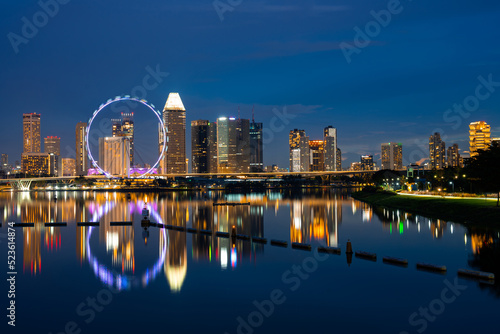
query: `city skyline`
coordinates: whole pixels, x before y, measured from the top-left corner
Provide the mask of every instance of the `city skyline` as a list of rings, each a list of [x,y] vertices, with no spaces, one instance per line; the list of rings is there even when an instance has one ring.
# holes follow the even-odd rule
[[[330,164],[334,163],[336,170],[361,170],[362,166],[367,166],[363,159],[370,156],[370,169],[403,169],[414,164],[421,165],[429,169],[442,169],[448,167],[463,166],[463,151],[457,143],[447,146],[441,139],[441,134],[437,132],[431,135],[428,144],[428,156],[420,160],[406,163],[401,143],[382,143],[381,158],[374,161],[374,154],[363,154],[349,164],[351,168],[342,168],[341,148],[334,146],[338,141],[336,128],[329,126],[324,129],[324,140],[309,139],[304,130],[290,130],[289,139],[289,171],[328,171]],[[252,120],[230,117],[220,117],[211,124],[216,126],[210,129],[210,121],[206,121],[204,132],[207,143],[204,149],[206,157],[204,172],[217,172],[210,165],[211,158],[220,159],[220,152],[213,156],[213,152],[222,150],[217,143],[220,138],[211,139],[216,145],[210,152],[210,133],[214,131],[217,138],[220,128],[217,121],[235,121],[234,143],[227,146],[236,149],[233,153],[238,160],[234,165],[243,167],[241,172],[253,170],[250,166],[252,159],[259,160],[264,150],[262,149],[263,123],[256,123],[253,108],[252,110]],[[36,149],[41,152],[22,153],[20,164],[23,171],[27,172],[22,163],[29,157],[35,160],[35,164],[44,164],[45,167],[36,167],[36,174],[47,174],[58,175],[63,172],[62,160],[72,157],[61,156],[60,142],[62,138],[55,136],[44,137],[44,145],[42,154],[40,129],[42,121],[39,113],[23,114],[24,150],[33,146],[32,142],[38,142]],[[184,156],[185,163],[183,170],[179,169],[173,173],[184,173],[198,168],[193,163],[194,151],[188,152],[186,148],[186,134],[201,120],[191,121],[191,126],[185,127],[186,112],[179,93],[170,93],[164,108],[163,117],[167,122],[171,111],[180,112],[180,118],[176,116],[176,127],[180,134],[173,131],[168,132],[169,140],[180,142],[184,149],[174,147],[175,155]],[[490,124],[483,121],[469,123],[469,146],[472,151],[489,147],[493,142],[498,142],[499,138],[492,137]],[[121,113],[121,119],[110,119],[112,137],[123,137],[129,139],[130,160],[128,165],[132,168],[133,154],[132,148],[134,135],[133,113]],[[82,152],[83,136],[87,123],[78,122],[76,126],[76,151],[87,158],[86,153]],[[235,168],[221,168],[220,161],[215,161],[219,173],[229,172]],[[384,150],[386,145],[396,145],[400,150],[396,153],[393,148]],[[284,167],[276,164],[262,165],[262,171],[272,166]],[[296,143],[292,145],[294,133],[298,135]],[[79,175],[79,165],[76,161],[76,174]],[[161,163],[157,167],[161,173],[163,167]],[[40,172],[46,168],[50,169],[49,173]],[[195,144],[192,131],[191,145]],[[299,155],[294,158],[294,147]],[[293,163],[299,163],[300,167],[294,168]],[[236,140],[245,134],[245,140]],[[251,142],[260,138],[260,144]],[[162,146],[161,139],[158,144],[158,150]],[[40,157],[49,161],[39,162]],[[478,146],[475,140],[479,140],[482,144]],[[35,125],[33,129],[33,117],[35,117]],[[477,139],[486,136],[487,140]],[[169,159],[167,154],[162,161]],[[390,152],[398,156],[395,159]],[[245,152],[243,156],[237,152]]]

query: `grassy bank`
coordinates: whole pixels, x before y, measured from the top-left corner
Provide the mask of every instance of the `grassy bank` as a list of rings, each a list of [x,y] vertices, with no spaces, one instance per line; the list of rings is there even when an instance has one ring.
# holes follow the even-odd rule
[[[402,210],[431,218],[436,218],[454,222],[478,225],[486,227],[500,227],[500,208],[496,206],[496,201],[480,199],[452,199],[398,195],[388,192],[368,192],[360,191],[352,194],[353,198],[373,205]]]

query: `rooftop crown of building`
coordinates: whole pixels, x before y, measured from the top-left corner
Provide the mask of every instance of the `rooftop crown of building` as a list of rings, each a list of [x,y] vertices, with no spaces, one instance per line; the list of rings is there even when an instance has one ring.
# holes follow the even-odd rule
[[[168,97],[165,105],[164,110],[165,110],[186,111],[182,101],[180,97],[179,93],[170,93]]]

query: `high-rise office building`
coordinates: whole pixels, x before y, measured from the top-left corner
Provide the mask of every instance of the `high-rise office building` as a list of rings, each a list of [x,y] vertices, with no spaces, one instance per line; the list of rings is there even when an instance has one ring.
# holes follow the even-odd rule
[[[62,158],[62,172],[63,176],[75,176],[76,174],[76,159],[70,158]]]
[[[50,175],[53,168],[54,160],[54,156],[46,153],[42,153],[38,152],[38,153],[31,152],[29,153],[22,153],[22,171],[29,175],[43,176],[44,175]]]
[[[336,171],[339,157],[337,155],[337,129],[331,126],[329,126],[324,129],[324,137],[325,159],[325,171]]]
[[[325,165],[325,159],[324,140],[310,140],[309,142],[310,154],[309,152],[310,162],[310,171],[324,171]]]
[[[105,137],[103,138],[99,138],[99,165],[104,171],[114,176],[129,177],[130,175],[130,143],[128,137]]]
[[[252,118],[252,122],[250,124],[250,171],[255,172],[261,172],[264,170],[263,157],[263,123],[256,123],[254,118]]]
[[[221,117],[217,121],[217,159],[218,173],[250,172],[250,147],[249,120]]]
[[[191,167],[192,173],[209,173],[209,142],[210,122],[207,120],[197,120],[191,122],[191,147],[192,165]]]
[[[500,138],[492,138],[491,143],[491,145],[500,145]]]
[[[123,113],[122,111],[120,119],[112,119],[112,137],[125,137],[129,140],[130,144],[130,166],[134,166],[134,112],[128,113]]]
[[[251,152],[252,152],[250,144],[250,121],[247,119],[236,119],[236,143],[237,147],[236,156],[236,162],[237,166],[236,171],[242,173],[249,173],[250,169]]]
[[[371,155],[365,155],[361,156],[361,166],[362,170],[374,170],[374,163],[373,156]]]
[[[208,130],[209,131],[208,136],[208,167],[209,173],[213,174],[218,172],[218,156],[217,133],[217,122],[210,122]]]
[[[341,149],[337,147],[337,154],[336,169],[337,167],[336,171],[342,171],[342,153]]]
[[[171,174],[181,174],[187,172],[186,163],[186,111],[179,94],[177,93],[170,93],[166,102],[163,112],[163,119],[167,132],[167,151],[161,165],[162,173]],[[160,135],[160,151],[163,147],[163,135]]]
[[[382,164],[382,169],[397,170],[403,170],[403,149],[402,144],[398,143],[384,143],[381,150]]]
[[[487,123],[483,121],[478,121],[480,122],[475,122],[471,123],[469,127],[470,153],[471,158],[477,156],[479,150],[485,150],[490,147],[491,143],[491,126],[487,124]]]
[[[308,172],[310,167],[310,157],[309,138],[306,134],[304,130],[295,129],[290,131],[289,138],[290,160],[290,172]]]
[[[87,135],[87,122],[78,122],[76,126],[75,135],[75,140],[76,150],[75,148],[76,156],[75,163],[76,171],[76,175],[79,176],[86,175],[88,168],[88,161],[86,149],[85,139]]]
[[[49,154],[51,153],[56,155],[60,155],[60,137],[54,136],[49,136],[44,138],[44,152]]]
[[[459,152],[459,148],[458,144],[454,144],[454,145],[449,147],[447,153],[447,167],[452,168],[461,167],[461,157]]]
[[[41,153],[41,136],[40,131],[41,115],[34,113],[30,113],[28,114],[23,114],[23,153]]]
[[[41,154],[41,139],[40,128],[41,118],[40,114],[32,113],[23,114],[23,151],[21,163],[23,172],[32,175],[48,175],[50,171],[49,167],[50,163],[48,155]]]
[[[49,153],[47,154],[54,156],[50,158],[55,162],[51,166],[50,174],[56,176],[61,176],[62,172],[62,162],[60,156],[60,137],[54,136],[49,136],[44,138],[44,153]]]
[[[446,167],[446,146],[444,141],[442,141],[440,133],[437,132],[430,136],[429,141],[430,165],[430,169],[442,169]]]

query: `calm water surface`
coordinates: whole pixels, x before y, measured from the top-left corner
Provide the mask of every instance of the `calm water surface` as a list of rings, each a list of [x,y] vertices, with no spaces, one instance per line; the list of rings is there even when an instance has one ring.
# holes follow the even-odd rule
[[[130,194],[112,192],[0,193],[1,243],[2,255],[7,253],[7,222],[34,222],[35,228],[16,228],[16,328],[9,327],[4,313],[2,326],[7,332],[30,333],[154,333],[158,332],[183,333],[369,333],[388,333],[497,332],[500,306],[500,283],[490,284],[456,278],[459,267],[494,272],[500,278],[499,231],[474,229],[450,222],[411,215],[404,212],[377,209],[352,199],[347,192],[327,190],[241,194],[205,193]],[[146,231],[141,226],[141,211],[147,205],[154,222],[229,233],[234,225],[240,234],[311,244],[313,252],[253,243],[152,227]],[[379,259],[375,262],[347,256],[344,251],[349,238],[354,250],[377,253]],[[417,261],[446,265],[449,271],[444,275],[420,271],[415,268]],[[382,263],[382,256],[405,257],[409,262],[407,269]],[[319,246],[341,247],[342,255],[323,255],[314,251]],[[213,201],[250,202],[250,206],[213,206]],[[77,227],[76,222],[99,221],[100,227]],[[67,227],[44,227],[44,222],[68,222]],[[110,226],[110,222],[133,221],[133,226]],[[7,307],[7,298],[4,293],[2,310]],[[7,273],[5,256],[2,274]],[[5,292],[9,288],[3,279]]]

